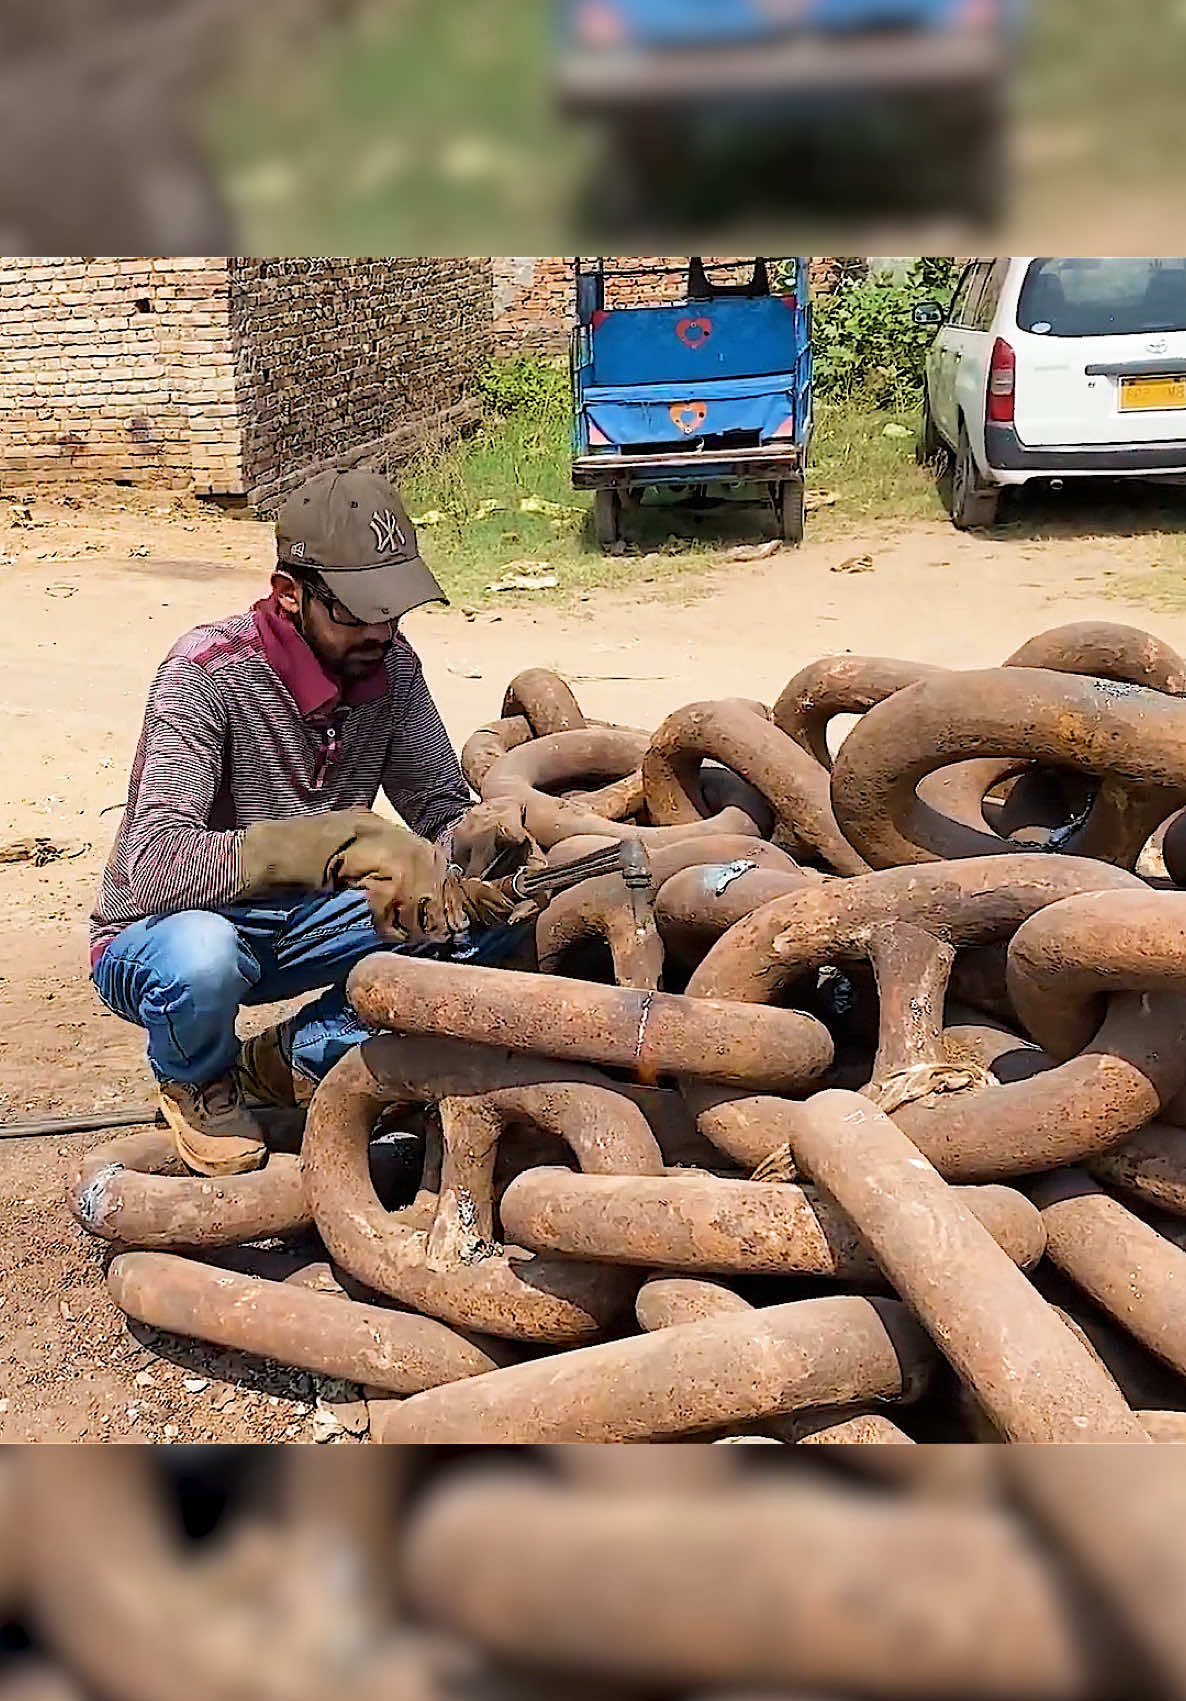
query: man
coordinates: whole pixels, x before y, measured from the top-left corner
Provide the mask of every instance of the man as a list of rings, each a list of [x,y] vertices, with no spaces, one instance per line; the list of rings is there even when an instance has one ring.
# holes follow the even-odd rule
[[[162,1111],[186,1166],[206,1176],[241,1173],[261,1166],[267,1153],[252,1106],[303,1103],[328,1068],[366,1035],[344,997],[345,974],[365,954],[385,946],[496,961],[512,944],[500,895],[477,878],[506,850],[526,850],[522,816],[473,801],[418,662],[397,624],[409,609],[446,598],[419,555],[415,532],[394,489],[377,474],[326,472],[312,479],[286,501],[277,524],[278,559],[270,596],[245,613],[198,627],[176,643],[154,680],[130,780],[127,807],[92,920],[92,977],[100,996],[115,1013],[145,1028]],[[329,990],[290,1021],[240,1049],[234,1028],[240,1006],[282,1001],[322,987]],[[371,811],[380,787],[406,827]]]

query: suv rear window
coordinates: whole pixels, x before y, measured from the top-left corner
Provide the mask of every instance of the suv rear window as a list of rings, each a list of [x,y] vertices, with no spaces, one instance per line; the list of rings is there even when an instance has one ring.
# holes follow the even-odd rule
[[[1022,330],[1058,337],[1084,337],[1186,330],[1186,258],[1054,257],[1033,260],[1021,290],[1017,319]]]

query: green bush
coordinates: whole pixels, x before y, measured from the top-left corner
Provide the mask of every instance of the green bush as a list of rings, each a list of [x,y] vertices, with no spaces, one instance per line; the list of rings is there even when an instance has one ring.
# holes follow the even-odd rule
[[[948,257],[930,257],[918,260],[904,283],[874,280],[851,281],[816,303],[814,317],[815,370],[817,394],[828,399],[859,399],[886,409],[910,409],[921,399],[926,355],[935,334],[932,328],[914,326],[912,308],[923,299],[949,300],[954,283],[955,261]]]
[[[908,284],[918,290],[920,299],[940,299],[944,304],[948,303],[958,280],[960,263],[951,256],[933,256],[917,258],[908,275]]]
[[[557,363],[526,354],[513,357],[489,361],[478,375],[478,391],[486,406],[494,413],[504,418],[523,412],[545,415],[569,404],[570,392],[567,369]]]

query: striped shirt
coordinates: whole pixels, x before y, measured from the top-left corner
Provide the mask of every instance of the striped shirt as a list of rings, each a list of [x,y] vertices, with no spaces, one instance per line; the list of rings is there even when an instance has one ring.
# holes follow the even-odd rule
[[[372,807],[380,789],[407,825],[426,839],[441,840],[473,800],[413,649],[400,634],[374,673],[342,689],[323,672],[312,651],[270,598],[248,612],[196,628],[176,643],[155,676],[131,773],[126,809],[91,920],[91,962],[128,925],[147,916],[190,909],[218,909],[234,902],[243,885],[242,830],[255,822]]]

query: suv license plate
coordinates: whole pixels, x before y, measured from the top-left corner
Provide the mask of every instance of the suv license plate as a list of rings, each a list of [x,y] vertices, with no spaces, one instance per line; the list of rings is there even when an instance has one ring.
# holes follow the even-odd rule
[[[1120,411],[1134,411],[1173,410],[1186,408],[1186,377],[1167,377],[1123,378],[1120,385]]]

